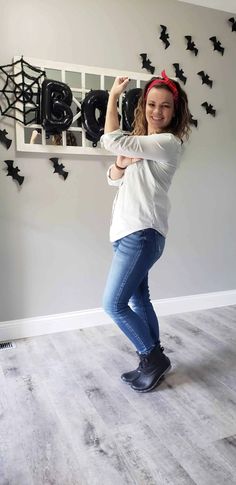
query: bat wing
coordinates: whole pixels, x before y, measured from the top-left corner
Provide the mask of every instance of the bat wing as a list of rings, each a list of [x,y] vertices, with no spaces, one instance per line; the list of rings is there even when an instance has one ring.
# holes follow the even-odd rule
[[[141,53],[143,54],[140,54],[141,59],[142,57],[142,68],[145,68],[146,67],[146,63],[148,62],[147,58],[147,54],[146,53]]]
[[[8,169],[13,168],[14,161],[12,160],[5,160],[5,162],[7,165]]]
[[[209,113],[213,115],[215,118],[216,111],[211,104],[209,107]]]
[[[168,38],[168,34],[167,34],[164,32],[162,32],[160,36],[160,38],[162,41],[166,41]]]
[[[12,178],[18,181],[17,182],[20,184],[18,185],[22,185],[22,184],[24,180],[24,176],[21,176],[17,174],[18,175],[16,175]]]
[[[151,63],[149,59],[145,60],[143,63],[145,68],[148,68],[146,69],[150,68],[150,65]]]
[[[58,166],[57,173],[62,176],[63,176],[63,177],[65,181],[68,176],[68,172],[67,172],[63,169],[66,167],[62,164],[58,164]]]
[[[155,70],[155,67],[153,66],[151,66],[151,62],[150,59],[146,59],[148,60],[144,60],[143,63],[142,67],[146,69],[153,74]]]
[[[5,146],[8,150],[11,145],[12,141],[13,140],[8,139],[6,136],[8,133],[5,129],[4,130],[0,130],[0,141],[4,146],[5,144]]]
[[[52,161],[54,168],[57,168],[59,164],[58,163],[58,158],[50,158],[50,161]]]
[[[68,172],[64,171],[63,174],[64,179],[65,181],[68,176]]]
[[[189,120],[190,124],[194,125],[196,128],[198,125],[198,121],[197,120],[193,118],[192,113]]]
[[[162,29],[162,34],[165,33],[166,33],[167,27],[163,25],[160,25],[160,26]]]

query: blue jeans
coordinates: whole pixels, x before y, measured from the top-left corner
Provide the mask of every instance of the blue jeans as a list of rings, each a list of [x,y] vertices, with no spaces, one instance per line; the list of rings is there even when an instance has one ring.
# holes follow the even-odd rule
[[[163,252],[165,244],[165,237],[155,230],[150,228],[135,232],[118,240],[113,243],[114,254],[103,297],[103,307],[105,311],[121,329],[134,345],[140,354],[148,354],[159,342],[159,327],[158,320],[150,300],[148,281],[148,272],[153,265],[161,256]]]

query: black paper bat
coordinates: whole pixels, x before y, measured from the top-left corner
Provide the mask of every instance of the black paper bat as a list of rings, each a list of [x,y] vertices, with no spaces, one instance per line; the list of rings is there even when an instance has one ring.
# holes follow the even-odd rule
[[[10,176],[20,184],[18,185],[22,185],[22,184],[24,180],[24,176],[22,176],[18,175],[18,171],[19,173],[20,171],[18,167],[14,167],[14,161],[12,160],[5,160],[5,164],[6,163],[8,168],[7,171],[7,176]]]
[[[214,51],[216,50],[220,52],[221,52],[222,56],[224,55],[224,48],[222,46],[220,40],[219,42],[215,36],[212,37],[208,39],[213,43],[214,47]]]
[[[13,140],[8,139],[6,136],[8,133],[5,129],[4,130],[0,130],[0,141],[4,146],[5,144],[5,146],[8,150],[11,145],[12,141]]]
[[[202,80],[202,84],[206,84],[212,88],[213,83],[212,79],[211,81],[209,77],[207,74],[206,75],[204,71],[201,71],[197,73],[201,78]]]
[[[187,80],[187,79],[184,75],[183,76],[184,72],[183,70],[179,68],[179,64],[177,63],[173,64],[173,65],[175,69],[175,74],[177,78],[181,80],[185,85]]]
[[[207,114],[211,114],[214,118],[216,114],[216,110],[214,108],[213,110],[213,105],[209,104],[206,102],[202,103],[201,106],[203,106],[205,109]]]
[[[152,75],[155,71],[155,67],[153,66],[151,66],[151,61],[147,58],[147,54],[146,53],[141,53],[143,54],[140,54],[141,59],[142,57],[142,68],[143,68],[147,69]]]
[[[227,20],[232,23],[232,31],[236,31],[236,22],[234,18],[232,17],[229,19]]]
[[[194,119],[192,115],[193,114],[190,114],[190,118],[189,122],[190,124],[195,126],[196,128],[198,125],[198,120]]]
[[[68,172],[64,171],[65,166],[63,164],[59,164],[58,162],[58,158],[50,158],[51,162],[52,161],[55,171],[54,169],[54,173],[58,173],[58,174],[63,176],[63,177],[65,181],[68,176]]]
[[[161,34],[159,38],[162,40],[165,45],[165,49],[169,48],[170,42],[168,41],[169,35],[166,31],[167,31],[167,27],[163,25],[160,25],[161,29],[162,29]]]
[[[198,49],[197,49],[195,44],[192,40],[192,37],[188,35],[184,37],[187,41],[187,46],[186,50],[189,50],[194,52],[194,53],[196,57],[198,53]]]

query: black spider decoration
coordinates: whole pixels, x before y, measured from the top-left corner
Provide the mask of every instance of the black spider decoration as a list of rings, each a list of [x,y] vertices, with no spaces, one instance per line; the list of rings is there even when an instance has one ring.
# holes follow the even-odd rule
[[[0,66],[0,72],[1,78],[5,80],[3,88],[0,91],[0,113],[4,116],[10,117],[26,125],[38,121],[39,117],[40,103],[40,84],[45,76],[45,72],[36,67],[35,67],[24,61],[22,56],[21,60],[16,61],[11,64]],[[16,116],[16,112],[21,113],[20,117]],[[32,116],[28,116],[31,112]]]

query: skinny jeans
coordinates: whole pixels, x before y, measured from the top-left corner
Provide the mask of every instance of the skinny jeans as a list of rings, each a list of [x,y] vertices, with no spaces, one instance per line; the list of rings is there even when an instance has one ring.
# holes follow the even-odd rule
[[[151,228],[134,232],[112,243],[113,247],[113,258],[106,284],[103,296],[103,308],[106,312],[133,344],[139,354],[149,354],[153,348],[160,343],[159,328],[158,319],[150,299],[148,280],[148,275],[149,271],[154,264],[161,256],[163,252],[165,244],[165,237],[156,230]]]

